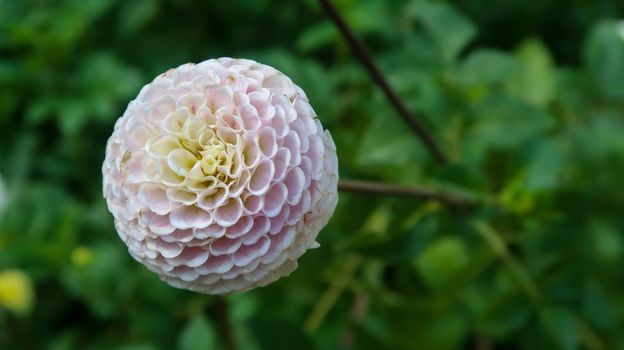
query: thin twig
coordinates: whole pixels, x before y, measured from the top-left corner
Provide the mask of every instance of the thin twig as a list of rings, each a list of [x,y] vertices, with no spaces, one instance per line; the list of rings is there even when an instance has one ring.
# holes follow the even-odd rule
[[[382,72],[367,49],[350,28],[337,10],[333,5],[330,0],[319,0],[322,7],[326,13],[338,28],[348,43],[352,51],[366,68],[373,79],[381,88],[389,101],[399,113],[415,134],[419,137],[422,142],[440,164],[445,164],[447,159],[438,146],[431,135],[415,115],[410,111],[390,85]]]
[[[339,191],[372,194],[390,195],[412,197],[427,199],[434,199],[449,204],[463,206],[469,206],[478,203],[475,199],[437,191],[432,189],[421,187],[413,187],[358,180],[340,180],[338,187]]]
[[[226,298],[222,296],[217,296],[215,299],[214,310],[215,308],[216,317],[221,336],[225,349],[230,350],[237,350],[237,347],[234,334],[232,322],[231,321],[229,311],[230,313],[228,302]]]

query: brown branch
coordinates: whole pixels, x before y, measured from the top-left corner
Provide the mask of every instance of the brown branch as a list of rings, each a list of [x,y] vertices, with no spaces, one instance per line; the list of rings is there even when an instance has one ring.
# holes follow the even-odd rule
[[[377,83],[384,93],[389,101],[399,113],[400,115],[422,142],[434,157],[440,164],[445,164],[447,159],[423,124],[418,119],[406,106],[392,88],[371,55],[347,24],[330,0],[319,0],[322,7],[326,13],[338,28],[348,43],[352,51],[366,68],[373,79]]]
[[[396,185],[369,181],[355,180],[340,180],[338,187],[339,191],[370,194],[390,195],[412,197],[426,199],[432,199],[449,204],[463,206],[469,206],[477,204],[477,200],[470,198],[448,193],[437,191],[429,188],[408,186]]]

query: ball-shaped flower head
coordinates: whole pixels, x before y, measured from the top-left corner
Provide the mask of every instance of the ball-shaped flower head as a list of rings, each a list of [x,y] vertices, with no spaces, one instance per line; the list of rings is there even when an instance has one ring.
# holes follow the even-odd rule
[[[168,71],[143,88],[118,121],[108,142],[103,169],[103,188],[108,207],[114,217],[117,231],[132,256],[172,286],[210,294],[222,294],[247,290],[270,283],[291,272],[297,267],[297,260],[307,249],[318,247],[315,239],[332,214],[337,203],[338,170],[335,146],[329,132],[323,130],[304,92],[285,75],[273,68],[250,60],[222,58],[182,66]]]

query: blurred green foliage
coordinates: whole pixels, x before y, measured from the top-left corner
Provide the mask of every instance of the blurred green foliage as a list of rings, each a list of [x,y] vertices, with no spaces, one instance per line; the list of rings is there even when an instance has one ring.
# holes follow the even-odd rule
[[[452,162],[438,167],[392,109],[314,1],[52,0],[0,0],[0,171],[7,184],[10,202],[0,225],[0,270],[21,269],[34,281],[35,303],[29,315],[14,315],[9,308],[0,308],[0,349],[201,349],[225,347],[224,332],[215,298],[172,289],[130,258],[116,234],[101,193],[101,167],[106,139],[126,105],[153,76],[182,63],[222,56],[248,57],[277,67],[306,90],[319,116],[337,143],[342,177],[430,186],[492,199],[469,212],[433,201],[343,194],[331,224],[318,236],[323,247],[305,254],[296,273],[268,287],[228,297],[235,341],[241,349],[624,349],[624,215],[624,192],[620,188],[624,171],[624,4],[618,0],[518,0],[508,1],[334,0],[347,20],[370,47],[392,83],[411,109],[421,114]]]

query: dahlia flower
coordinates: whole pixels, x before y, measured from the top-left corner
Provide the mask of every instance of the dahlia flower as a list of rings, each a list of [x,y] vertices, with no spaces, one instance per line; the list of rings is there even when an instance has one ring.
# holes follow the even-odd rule
[[[308,249],[318,247],[315,238],[328,221],[336,206],[338,173],[335,146],[329,132],[324,131],[304,92],[286,76],[272,67],[244,59],[218,58],[195,64],[186,64],[160,75],[142,89],[118,121],[108,142],[103,167],[103,191],[120,237],[126,244],[132,256],[172,286],[208,294],[221,294],[243,291],[268,284],[293,271],[297,266],[297,259]]]

